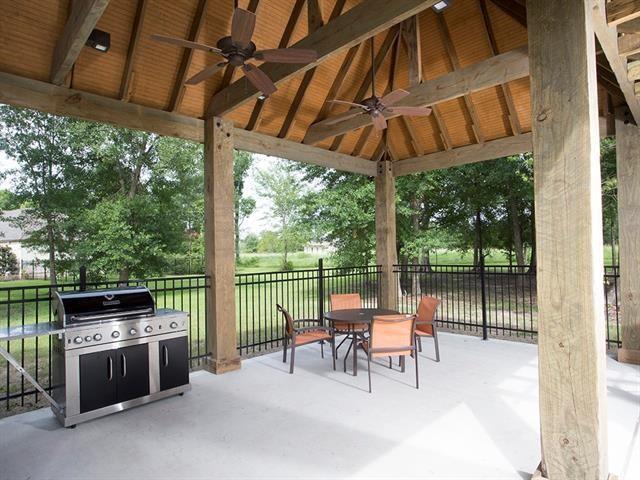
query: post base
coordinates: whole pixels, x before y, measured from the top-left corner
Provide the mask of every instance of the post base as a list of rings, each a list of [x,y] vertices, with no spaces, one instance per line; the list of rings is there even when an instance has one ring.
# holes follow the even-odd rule
[[[543,476],[541,462],[537,467],[531,478],[531,480],[549,480],[547,477]],[[607,478],[607,480],[618,480],[618,476],[613,474],[609,474]]]
[[[619,362],[640,365],[640,350],[624,348],[618,349],[618,354],[617,358]]]
[[[241,361],[239,356],[233,358],[227,359],[217,359],[209,358],[204,368],[205,370],[215,374],[222,374],[241,369]]]

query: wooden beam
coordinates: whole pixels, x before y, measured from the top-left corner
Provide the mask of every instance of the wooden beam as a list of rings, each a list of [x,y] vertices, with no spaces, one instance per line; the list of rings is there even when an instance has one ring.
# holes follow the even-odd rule
[[[640,80],[640,60],[636,60],[636,61],[629,62],[627,66],[628,76],[629,81],[636,82],[634,81]]]
[[[391,3],[387,0],[364,0],[326,25],[296,43],[293,48],[303,48],[316,50],[318,56],[317,60],[306,65],[266,63],[259,67],[277,85],[316,66],[331,57],[394,25],[415,14],[432,6],[438,0],[395,0]],[[243,77],[213,97],[212,101],[207,110],[207,116],[223,115],[257,97],[260,92]]]
[[[364,128],[359,137],[355,145],[351,155],[355,157],[359,157],[363,149],[373,130],[373,126],[371,125]]]
[[[282,35],[278,48],[287,48],[289,42],[302,11],[306,0],[296,0],[289,18]],[[248,122],[245,128],[248,130],[255,130],[259,125],[267,98],[259,97],[256,101]],[[224,77],[222,85],[224,89],[228,86],[229,82],[225,82],[226,76]]]
[[[422,69],[422,60],[420,34],[420,30],[418,16],[413,16],[402,23],[400,31],[402,40],[407,53],[408,71],[409,85],[413,86],[421,83],[423,78]]]
[[[640,18],[626,22],[617,26],[618,33],[640,33]]]
[[[594,7],[592,11],[592,20],[593,28],[604,53],[608,61],[636,123],[640,123],[640,100],[636,97],[633,83],[628,80],[626,60],[620,57],[618,50],[618,35],[615,27],[610,27],[607,25],[604,0],[594,0]]]
[[[514,80],[529,76],[529,62],[526,47],[522,47],[425,82],[409,89],[410,94],[397,105],[410,106],[420,106],[437,104],[463,96],[472,92],[481,90]],[[365,126],[372,123],[369,116],[362,115],[350,120],[331,125],[321,122],[312,125],[305,136],[304,143],[311,144],[318,142],[326,138],[345,133]],[[385,114],[387,119],[397,116],[392,114]]]
[[[521,125],[518,117],[518,113],[510,91],[508,85],[502,83],[500,87],[508,110],[508,118],[511,129],[513,135],[517,135],[522,133]],[[486,3],[486,0],[479,0],[479,4],[482,12],[484,28],[490,48],[491,54],[495,56],[499,53],[494,31],[492,26],[491,21]]]
[[[375,71],[379,71],[382,64],[398,35],[398,28],[392,28],[387,33],[378,51],[375,55],[373,63],[375,67]],[[372,67],[370,66],[362,81],[358,90],[353,99],[353,103],[359,103],[369,94],[369,90],[372,84]],[[344,138],[344,135],[340,135],[334,139],[330,147],[330,150],[334,151],[338,150]]]
[[[134,67],[137,54],[141,31],[144,18],[148,3],[148,0],[138,0],[137,8],[130,38],[125,66],[120,88],[119,98],[124,101],[129,101],[132,93],[132,83],[134,72]]]
[[[494,4],[525,28],[527,28],[527,15],[525,6],[513,0],[491,0]]]
[[[233,124],[220,118],[210,118],[205,121],[204,132],[204,184],[205,200],[204,204],[205,220],[204,225],[205,265],[206,273],[210,280],[210,288],[206,289],[208,348],[211,353],[206,369],[214,373],[220,374],[239,369],[240,359],[237,349],[236,326],[235,281],[234,202],[233,152],[234,146],[234,133]]]
[[[595,47],[589,0],[527,0],[529,47],[531,69],[532,125],[534,158],[535,224],[537,256],[538,328],[538,358],[542,475],[550,480],[581,479],[601,480],[607,478],[606,365],[606,350],[604,294],[602,279],[603,266],[603,250]]]
[[[437,152],[395,162],[394,167],[394,175],[399,176],[452,167],[478,162],[491,160],[512,155],[515,155],[532,151],[532,138],[530,132],[520,135],[507,137],[496,140],[488,141],[483,144],[474,144],[445,151]]]
[[[179,109],[186,91],[185,83],[188,78],[189,71],[195,50],[190,48],[185,48],[181,60],[175,82],[173,88],[168,110],[174,112]],[[196,9],[188,36],[188,41],[197,42],[202,28],[205,22],[206,15],[205,14],[208,0],[199,0]]]
[[[80,2],[75,2],[71,4],[71,10],[63,31],[54,49],[53,58],[50,76],[50,82],[57,85],[63,84],[67,75],[71,70],[89,36],[109,3],[109,0],[87,0]]]
[[[632,124],[629,113],[623,108],[616,112],[617,191],[620,265],[621,333],[622,348],[618,350],[618,361],[640,364],[640,160],[640,128]]]
[[[640,18],[640,0],[611,0],[606,6],[606,12],[607,22],[609,26],[615,26],[635,19]]]
[[[445,20],[443,15],[436,15],[437,23],[441,33],[443,40],[453,71],[456,71],[460,69],[460,65],[458,57]],[[469,95],[466,94],[462,96],[465,106],[471,120],[471,125],[475,138],[478,143],[483,143],[485,138],[482,132],[475,107]]]
[[[316,72],[316,67],[306,72],[300,84],[285,118],[278,136],[280,138],[286,138],[288,134],[306,94],[308,88]],[[308,30],[310,33],[315,31],[323,26],[322,15],[321,9],[318,0],[307,0],[308,12]],[[338,0],[334,6],[329,18],[329,22],[341,14],[343,8],[346,0]]]
[[[378,174],[375,180],[375,217],[376,239],[376,263],[381,266],[382,271],[380,276],[378,308],[396,309],[397,292],[395,276],[393,270],[397,261],[396,232],[395,180],[393,175],[392,164],[389,160],[378,161]]]
[[[623,35],[618,38],[618,52],[622,57],[626,57],[640,53],[640,34],[636,33],[631,34],[627,34]]]
[[[117,126],[156,133],[160,135],[176,137],[202,143],[204,139],[204,124],[203,120],[161,110],[124,102],[118,100],[0,72],[0,103],[35,109],[52,114],[70,116],[86,120],[112,124]],[[235,146],[242,150],[285,158],[292,160],[371,176],[375,176],[375,164],[365,159],[352,157],[322,149],[235,128]]]

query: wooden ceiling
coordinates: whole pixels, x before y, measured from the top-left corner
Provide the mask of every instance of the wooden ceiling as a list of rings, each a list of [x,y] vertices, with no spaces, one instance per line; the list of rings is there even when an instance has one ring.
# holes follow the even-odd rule
[[[200,119],[208,113],[213,97],[243,77],[240,73],[229,68],[199,85],[184,87],[184,80],[219,59],[203,51],[192,51],[152,41],[151,34],[163,34],[215,45],[218,38],[228,35],[234,4],[232,0],[103,0],[105,7],[95,27],[111,34],[111,47],[106,54],[84,46],[68,75],[61,80],[67,88]],[[526,14],[523,0],[453,0],[453,6],[440,15],[430,9],[374,35],[377,68],[376,87],[378,93],[397,88],[410,89],[422,81],[423,85],[514,50],[527,48]],[[369,126],[310,142],[318,131],[309,126],[327,117],[345,111],[345,107],[325,103],[332,99],[359,100],[369,95],[370,43],[365,41],[328,57],[313,69],[299,73],[278,84],[278,92],[263,101],[253,97],[223,114],[235,127],[368,159],[375,159],[381,150],[383,137]],[[429,117],[397,117],[389,120],[388,145],[392,159],[398,161],[526,134],[531,131],[529,77],[522,77],[437,103]],[[52,81],[52,62],[69,16],[68,0],[0,0],[0,71],[44,82]],[[253,41],[262,49],[293,45],[321,26],[358,5],[362,0],[238,0],[239,7],[257,12],[257,23]],[[602,55],[598,63],[602,115],[625,101],[607,59]]]

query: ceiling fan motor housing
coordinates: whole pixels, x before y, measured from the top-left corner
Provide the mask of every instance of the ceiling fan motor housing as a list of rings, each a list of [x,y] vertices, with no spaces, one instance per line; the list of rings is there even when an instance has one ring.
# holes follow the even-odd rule
[[[220,39],[217,43],[217,47],[222,51],[222,55],[226,58],[230,64],[236,67],[240,67],[249,59],[253,57],[256,50],[256,46],[254,42],[250,42],[246,47],[243,47],[234,42],[230,36],[227,36]]]

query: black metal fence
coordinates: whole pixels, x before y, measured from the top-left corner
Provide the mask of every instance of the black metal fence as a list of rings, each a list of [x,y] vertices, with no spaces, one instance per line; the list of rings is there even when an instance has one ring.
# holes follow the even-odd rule
[[[421,295],[437,296],[441,301],[436,316],[437,324],[445,329],[466,331],[484,336],[509,337],[535,341],[538,329],[538,314],[535,270],[524,267],[505,266],[425,265],[395,265],[395,272],[400,292],[398,298],[398,309],[404,312],[415,312]],[[606,267],[604,274],[607,332],[607,344],[608,348],[620,346],[618,290],[619,267]]]

